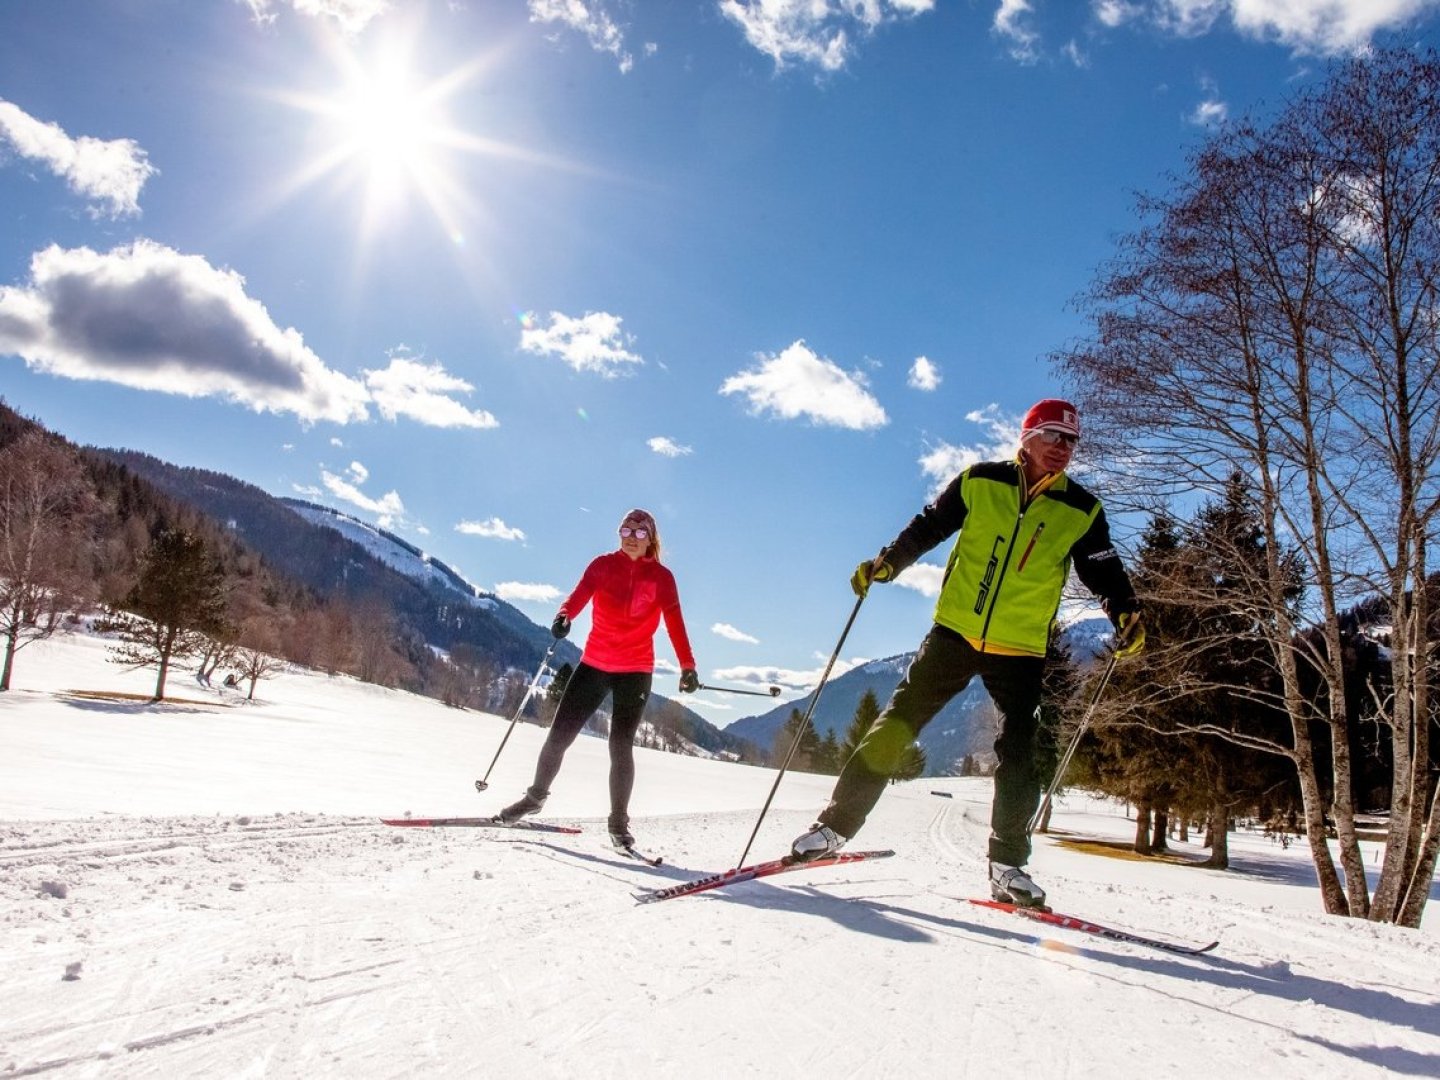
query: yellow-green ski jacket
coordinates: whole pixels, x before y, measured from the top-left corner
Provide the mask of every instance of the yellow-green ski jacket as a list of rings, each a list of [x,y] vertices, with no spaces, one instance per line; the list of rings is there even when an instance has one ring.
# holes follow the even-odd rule
[[[1021,464],[1015,461],[979,463],[965,470],[880,553],[898,573],[957,531],[934,616],[935,622],[960,634],[981,650],[1043,656],[1072,562],[1082,583],[1100,597],[1111,620],[1138,607],[1132,585],[1110,539],[1108,523],[1099,499],[1063,472],[1040,484],[1028,499]]]

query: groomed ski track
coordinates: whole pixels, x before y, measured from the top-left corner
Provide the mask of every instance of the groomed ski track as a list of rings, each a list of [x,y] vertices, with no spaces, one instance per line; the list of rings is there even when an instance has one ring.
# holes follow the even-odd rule
[[[1416,1075],[1440,1063],[1436,937],[1297,912],[1285,894],[1304,882],[1304,857],[1237,839],[1236,859],[1250,877],[1082,853],[1042,837],[1033,867],[1058,907],[1119,927],[1224,941],[1217,954],[1190,959],[1046,929],[942,895],[982,894],[988,781],[930,779],[888,789],[857,846],[894,846],[897,857],[734,885],[672,903],[636,906],[632,894],[730,867],[755,819],[750,811],[636,819],[636,836],[666,864],[652,869],[609,850],[601,819],[551,818],[585,828],[583,835],[384,827],[371,816],[138,817],[0,824],[0,968],[0,1069],[6,1076],[567,1076],[612,1077],[990,1077],[993,1063],[1034,1076],[1113,1077],[1129,1054],[1153,1076],[1213,1076],[1263,1065],[1266,1077]],[[810,820],[807,812],[772,811],[751,854],[770,859]],[[1057,815],[1057,825],[1083,831],[1125,828],[1114,807]],[[1373,1037],[1360,1047],[1335,1032],[1362,1022]],[[1386,978],[1357,987],[1351,972],[1379,965]]]

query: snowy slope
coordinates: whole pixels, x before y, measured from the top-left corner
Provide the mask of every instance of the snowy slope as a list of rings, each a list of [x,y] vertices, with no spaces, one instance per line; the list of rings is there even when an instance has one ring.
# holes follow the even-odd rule
[[[279,499],[287,506],[310,523],[331,528],[360,546],[371,555],[400,573],[423,584],[434,584],[458,593],[476,606],[494,610],[498,605],[495,599],[464,579],[450,567],[404,542],[394,535],[339,511],[294,499]]]
[[[1233,837],[1234,872],[1198,869],[1199,849],[1179,844],[1177,861],[1139,860],[1089,841],[1124,840],[1133,828],[1116,807],[1077,798],[1060,804],[1056,836],[1039,839],[1032,867],[1058,906],[1104,921],[1190,939],[1222,938],[1218,952],[1194,960],[1046,929],[963,902],[980,888],[990,787],[985,779],[923,780],[889,789],[853,847],[895,847],[895,859],[789,875],[657,905],[636,906],[631,893],[729,867],[739,857],[775,776],[764,770],[642,751],[633,810],[639,839],[668,857],[658,870],[619,860],[603,846],[605,744],[583,737],[571,750],[546,816],[582,826],[582,836],[386,829],[377,815],[489,813],[524,787],[543,731],[518,726],[482,797],[472,789],[503,735],[504,721],[338,678],[295,672],[261,684],[256,705],[175,679],[178,702],[155,709],[116,692],[147,693],[151,676],[108,666],[96,640],[38,643],[20,656],[15,690],[0,697],[0,1075],[167,1077],[1098,1077],[1368,1077],[1440,1075],[1440,925],[1433,909],[1418,933],[1323,915],[1304,853],[1246,833]],[[829,795],[827,778],[786,776],[751,854],[778,855]]]

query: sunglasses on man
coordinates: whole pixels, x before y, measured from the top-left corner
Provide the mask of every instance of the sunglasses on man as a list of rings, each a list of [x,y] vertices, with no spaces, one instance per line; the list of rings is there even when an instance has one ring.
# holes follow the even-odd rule
[[[1052,429],[1047,429],[1039,432],[1034,438],[1047,445],[1063,444],[1072,448],[1078,443],[1078,436],[1068,433]]]
[[[634,538],[640,540],[645,540],[649,538],[650,534],[648,529],[641,527],[634,528],[626,526],[619,527],[619,535],[623,538]]]

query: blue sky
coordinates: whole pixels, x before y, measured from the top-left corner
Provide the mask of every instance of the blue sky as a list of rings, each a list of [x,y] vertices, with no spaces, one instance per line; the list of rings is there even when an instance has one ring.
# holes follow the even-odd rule
[[[846,581],[963,463],[1011,453],[1019,415],[1037,398],[1061,393],[1045,356],[1085,329],[1070,304],[1134,220],[1135,193],[1159,189],[1209,133],[1248,114],[1263,117],[1323,73],[1327,60],[1373,44],[1436,44],[1440,0],[459,0],[424,4],[368,0],[8,0],[0,9],[0,392],[12,406],[81,443],[132,448],[333,506],[396,531],[544,623],[632,505],[657,515],[705,683],[801,690],[819,674],[854,604]],[[943,549],[900,582],[871,594],[842,651],[843,664],[913,649],[927,624]],[[752,699],[704,693],[686,701],[720,725],[752,712]]]

